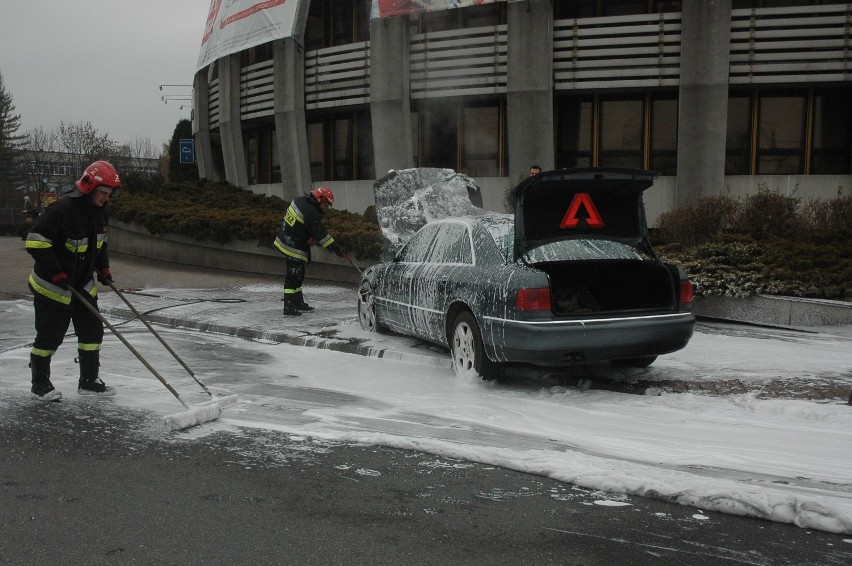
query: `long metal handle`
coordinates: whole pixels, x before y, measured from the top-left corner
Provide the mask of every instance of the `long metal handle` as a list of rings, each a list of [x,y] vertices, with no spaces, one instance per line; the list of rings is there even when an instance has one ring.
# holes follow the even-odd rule
[[[181,398],[179,394],[147,361],[106,319],[79,291],[70,285],[69,289],[77,300],[79,301],[95,315],[106,327],[110,329],[113,333],[139,360],[175,397],[186,409],[190,406]]]
[[[349,263],[358,270],[359,274],[362,274],[362,270],[357,266],[351,258],[347,255],[346,258]]]
[[[211,398],[213,395],[202,381],[197,377],[195,373],[173,349],[169,345],[153,327],[143,316],[130,302],[126,297],[111,281],[107,281],[108,286],[118,295],[134,314],[158,340],[167,350],[181,365],[189,374],[204,390]]]

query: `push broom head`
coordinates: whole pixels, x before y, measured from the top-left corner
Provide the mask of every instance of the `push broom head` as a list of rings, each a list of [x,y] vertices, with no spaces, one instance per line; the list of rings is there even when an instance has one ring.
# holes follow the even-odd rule
[[[221,414],[223,409],[236,404],[238,396],[234,394],[189,407],[186,411],[166,416],[163,420],[163,427],[165,431],[175,431],[184,429],[211,421],[217,419]]]

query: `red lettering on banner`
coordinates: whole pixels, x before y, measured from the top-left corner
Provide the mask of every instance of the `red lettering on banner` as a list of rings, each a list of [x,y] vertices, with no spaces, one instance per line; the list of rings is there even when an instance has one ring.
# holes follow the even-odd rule
[[[589,193],[576,193],[573,198],[560,224],[560,228],[564,229],[575,228],[579,225],[580,218],[578,216],[580,206],[584,207],[588,216],[584,219],[588,228],[600,229],[606,226]]]
[[[209,11],[202,40],[202,45],[207,42],[209,38],[213,32],[214,25],[222,2],[222,0],[215,0],[215,2],[211,4],[210,11]]]
[[[279,6],[284,4],[286,0],[266,0],[234,14],[222,20],[220,24],[220,29],[224,29],[228,25],[234,22],[248,17],[261,11]]]

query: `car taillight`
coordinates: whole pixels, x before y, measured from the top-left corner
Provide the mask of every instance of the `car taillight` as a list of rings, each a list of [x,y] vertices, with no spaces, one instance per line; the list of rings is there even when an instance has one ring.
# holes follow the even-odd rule
[[[693,300],[693,292],[692,283],[688,280],[681,280],[680,285],[680,303],[691,303]]]
[[[516,300],[516,308],[521,311],[538,311],[551,310],[551,296],[549,288],[522,288],[518,290]]]

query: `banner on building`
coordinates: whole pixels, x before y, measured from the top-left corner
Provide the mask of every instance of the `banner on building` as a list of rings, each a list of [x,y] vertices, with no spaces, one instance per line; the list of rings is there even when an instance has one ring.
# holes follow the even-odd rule
[[[211,0],[196,69],[200,70],[219,58],[274,40],[292,36],[297,6],[300,0]]]
[[[407,15],[424,12],[467,7],[498,2],[507,0],[372,0],[371,18],[376,19],[385,17]]]

